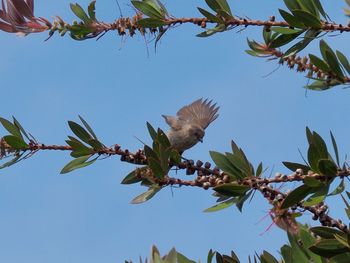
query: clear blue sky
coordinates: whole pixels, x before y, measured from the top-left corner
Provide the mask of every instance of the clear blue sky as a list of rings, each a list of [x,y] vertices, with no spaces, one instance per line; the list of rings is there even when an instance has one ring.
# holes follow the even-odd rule
[[[305,95],[306,78],[283,67],[268,77],[264,77],[276,68],[276,64],[245,55],[246,38],[260,38],[260,29],[249,28],[239,33],[234,30],[206,39],[195,38],[200,29],[186,24],[169,31],[162,40],[155,54],[151,43],[148,57],[144,39],[138,36],[122,40],[113,33],[108,34],[97,42],[93,40],[81,42],[55,36],[47,42],[45,33],[21,38],[0,31],[2,51],[0,66],[1,90],[1,116],[7,118],[15,115],[30,132],[42,143],[62,144],[70,132],[66,120],[76,120],[79,113],[89,121],[102,141],[108,145],[117,143],[134,151],[142,146],[136,137],[149,142],[145,122],[167,129],[160,114],[173,114],[182,106],[200,97],[211,98],[221,106],[219,118],[208,128],[204,143],[196,146],[185,154],[188,158],[209,160],[208,150],[226,151],[230,149],[229,143],[232,138],[240,145],[255,164],[261,161],[274,171],[288,172],[281,164],[282,161],[301,161],[297,148],[305,151],[305,125],[316,130],[329,140],[329,129],[333,131],[339,141],[342,157],[350,149],[348,117],[349,113],[349,91],[339,88],[321,93],[310,92]],[[141,205],[131,205],[128,201],[146,189],[136,186],[120,186],[120,181],[134,167],[113,158],[101,161],[88,168],[62,176],[58,172],[71,159],[67,154],[59,152],[37,154],[29,160],[0,172],[0,262],[15,263],[30,262],[43,263],[100,262],[109,263],[148,256],[152,244],[156,244],[163,254],[174,247],[191,258],[204,260],[210,248],[227,254],[233,248],[244,262],[248,255],[267,249],[275,254],[286,239],[286,234],[276,227],[264,235],[259,235],[272,223],[270,218],[256,224],[267,212],[269,207],[260,195],[256,194],[251,204],[247,204],[242,215],[234,208],[211,214],[202,213],[204,209],[215,204],[210,190],[165,188],[151,201]],[[252,18],[266,19],[277,12],[277,8],[283,8],[282,1],[237,1],[229,1],[235,14]],[[36,15],[48,18],[58,15],[70,21],[74,18],[69,11],[69,1],[36,1]],[[195,6],[205,6],[204,1],[167,1],[166,5],[174,16],[198,16]],[[102,20],[111,21],[120,15],[114,0],[97,1],[97,16]],[[346,3],[338,0],[325,3],[332,18],[337,22],[346,23],[342,10]],[[329,43],[349,56],[348,37],[345,32],[343,36],[326,38]],[[119,1],[125,15],[132,14],[130,5],[127,1]],[[341,205],[331,211],[332,215],[346,218]],[[86,7],[88,1],[78,1]],[[305,221],[312,222],[308,214]]]

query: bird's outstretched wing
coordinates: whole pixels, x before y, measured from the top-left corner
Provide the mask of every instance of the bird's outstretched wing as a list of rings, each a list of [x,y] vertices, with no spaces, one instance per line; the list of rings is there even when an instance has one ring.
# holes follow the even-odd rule
[[[208,101],[208,99],[203,100],[202,98],[195,101],[189,105],[185,106],[178,111],[177,114],[179,120],[184,121],[189,123],[193,123],[199,125],[204,129],[206,129],[209,125],[212,122],[219,116],[217,113],[220,107],[216,107],[216,103],[212,105],[212,100]]]

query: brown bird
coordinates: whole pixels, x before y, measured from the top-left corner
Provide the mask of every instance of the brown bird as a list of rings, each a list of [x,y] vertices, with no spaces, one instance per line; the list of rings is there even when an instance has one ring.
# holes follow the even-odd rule
[[[189,105],[185,106],[178,111],[176,117],[170,116],[162,115],[165,119],[170,128],[167,135],[172,146],[181,153],[186,150],[192,147],[199,142],[203,142],[203,138],[205,134],[205,130],[209,125],[212,122],[219,116],[217,113],[220,107],[216,107],[216,103],[212,105],[212,101],[207,99],[203,100],[202,98],[195,101]]]

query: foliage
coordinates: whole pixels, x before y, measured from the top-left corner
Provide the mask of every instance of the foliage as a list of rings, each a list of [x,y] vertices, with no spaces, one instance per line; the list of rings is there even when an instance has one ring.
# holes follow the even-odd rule
[[[350,177],[350,170],[346,161],[341,161],[337,143],[334,135],[330,131],[330,145],[319,134],[306,127],[306,134],[308,149],[302,163],[287,160],[282,164],[292,172],[288,174],[277,173],[274,177],[266,178],[263,164],[254,165],[239,146],[231,140],[230,151],[222,153],[210,150],[211,161],[217,165],[211,169],[211,163],[184,159],[171,145],[167,136],[160,128],[156,129],[147,122],[147,128],[153,143],[134,153],[117,145],[107,146],[101,141],[86,120],[79,116],[81,124],[73,121],[67,121],[73,135],[69,135],[65,145],[48,145],[38,142],[13,116],[11,120],[0,118],[0,123],[8,134],[0,139],[0,160],[10,159],[1,164],[0,169],[6,168],[31,157],[39,151],[51,150],[68,151],[73,159],[62,168],[61,175],[93,164],[98,160],[117,155],[123,161],[137,167],[122,179],[122,185],[139,184],[148,189],[133,199],[131,203],[138,204],[148,201],[156,196],[163,188],[175,186],[186,186],[197,187],[205,190],[212,189],[216,203],[204,212],[216,212],[235,206],[242,212],[244,204],[258,193],[271,205],[270,215],[274,223],[288,234],[289,243],[280,248],[280,259],[276,258],[268,252],[264,251],[249,258],[249,262],[283,262],[288,263],[297,262],[338,263],[350,261],[350,232],[347,225],[342,220],[331,217],[326,201],[329,196],[338,196],[343,200],[348,220],[350,220],[350,194],[346,189],[345,178]],[[249,48],[246,52],[252,56],[277,60],[279,64],[294,68],[299,72],[305,72],[308,79],[314,81],[304,87],[311,90],[323,91],[339,85],[346,85],[350,83],[350,63],[344,53],[330,46],[324,38],[332,32],[350,32],[350,27],[332,21],[319,0],[283,0],[285,8],[278,10],[282,20],[278,21],[273,16],[267,21],[242,18],[234,14],[227,0],[205,0],[207,8],[197,7],[202,17],[186,18],[177,18],[171,15],[160,0],[134,0],[130,2],[135,9],[135,15],[131,17],[121,17],[110,23],[99,20],[96,15],[96,1],[92,1],[85,9],[77,3],[70,5],[71,10],[78,20],[68,23],[58,16],[51,22],[47,19],[34,16],[34,0],[8,0],[2,2],[0,13],[0,30],[10,33],[25,35],[47,31],[50,39],[56,32],[62,36],[68,33],[72,39],[80,41],[100,37],[110,31],[117,31],[119,36],[139,34],[155,36],[155,44],[170,30],[176,25],[188,23],[203,28],[197,37],[205,38],[236,28],[243,28],[251,26],[262,26],[262,41],[248,39],[247,43]],[[188,263],[195,262],[173,249],[165,256],[161,257],[158,249],[153,246],[150,261],[160,263]],[[207,257],[207,262],[241,262],[233,251],[228,255],[223,255],[218,252],[210,250]],[[296,219],[305,215],[306,211],[310,212],[313,220],[318,221],[318,226],[300,225]],[[314,41],[318,41],[319,55],[308,53],[304,56],[299,55]],[[172,177],[173,171],[185,170],[187,175],[197,175],[190,180]],[[297,186],[292,191],[281,191],[277,185],[292,183]],[[345,15],[350,16],[350,9],[345,9]],[[345,2],[350,6],[350,0]]]

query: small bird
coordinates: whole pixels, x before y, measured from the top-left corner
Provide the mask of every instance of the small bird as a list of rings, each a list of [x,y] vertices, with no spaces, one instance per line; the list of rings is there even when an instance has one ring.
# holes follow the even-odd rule
[[[199,142],[203,142],[203,138],[205,134],[205,130],[209,125],[212,122],[219,116],[217,113],[220,107],[216,107],[216,103],[212,105],[212,100],[208,101],[208,99],[203,100],[202,98],[195,101],[189,105],[185,106],[178,111],[176,117],[170,116],[162,115],[165,119],[166,123],[170,126],[169,132],[168,130],[167,135],[172,146],[181,154],[186,150],[192,147]]]

